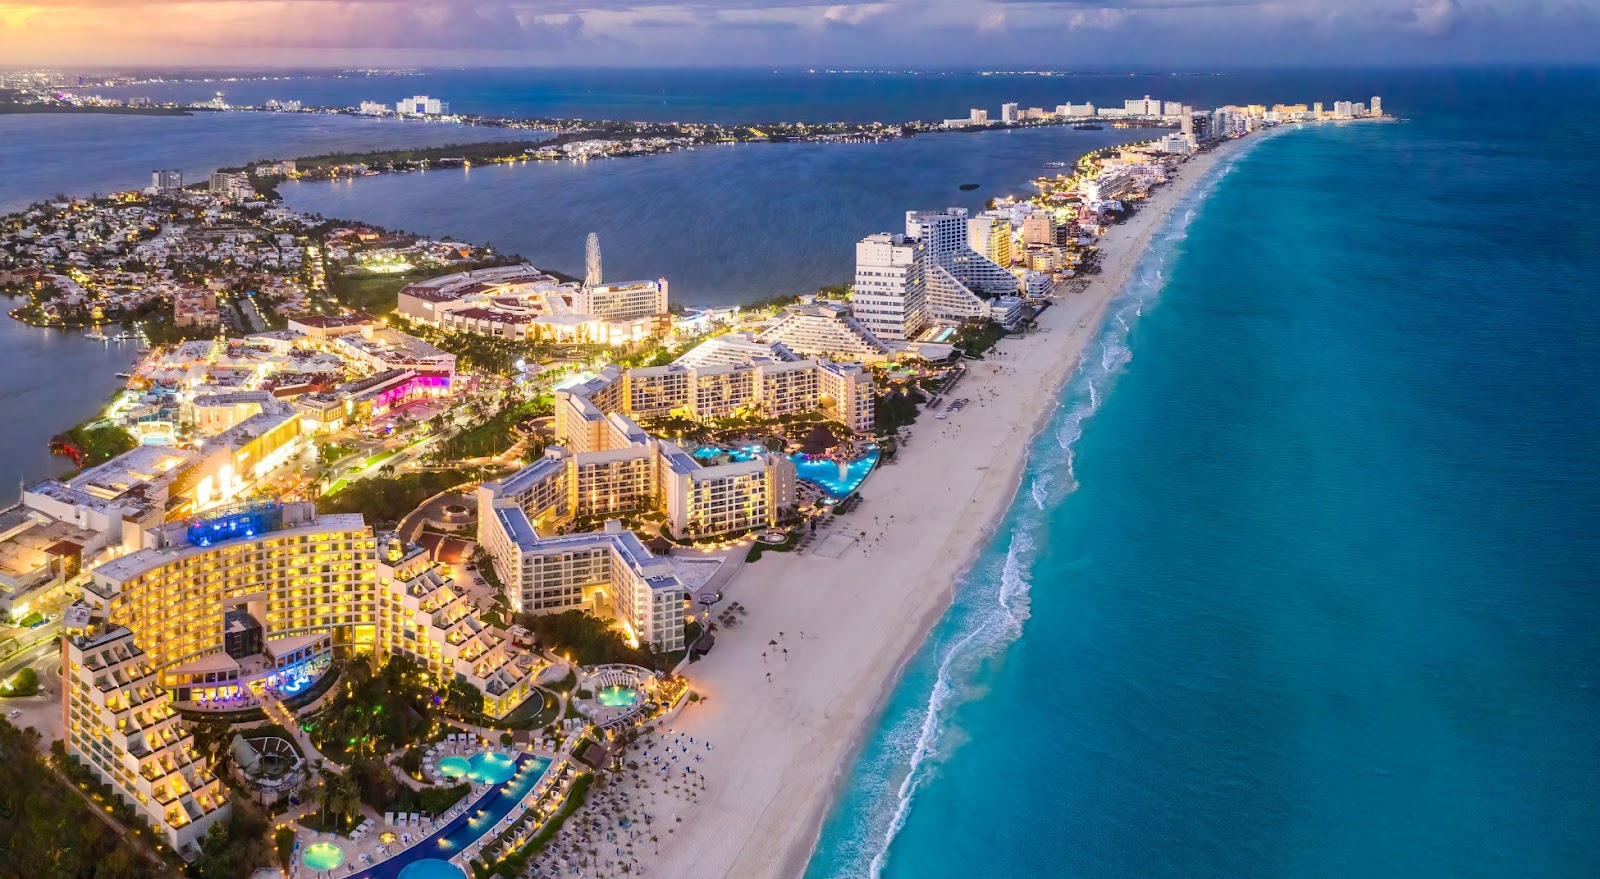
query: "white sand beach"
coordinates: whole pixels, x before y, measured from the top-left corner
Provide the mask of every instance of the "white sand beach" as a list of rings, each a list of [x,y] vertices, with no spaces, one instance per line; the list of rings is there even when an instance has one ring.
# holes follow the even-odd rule
[[[703,697],[671,722],[675,731],[715,744],[699,764],[707,787],[680,814],[655,816],[672,831],[660,834],[659,855],[644,859],[642,875],[670,879],[694,877],[794,877],[803,872],[837,787],[901,667],[949,605],[954,585],[1007,509],[1018,487],[1028,443],[1055,410],[1061,389],[1155,231],[1175,204],[1231,147],[1194,157],[1128,221],[1101,238],[1101,271],[1082,293],[1060,295],[1029,336],[1004,340],[989,359],[969,363],[969,373],[948,396],[972,401],[946,419],[920,418],[897,463],[879,468],[863,486],[861,506],[829,527],[856,540],[836,558],[827,557],[847,538],[815,543],[806,553],[770,553],[743,568],[725,594],[749,609],[736,628],[719,630],[714,652],[686,669]]]

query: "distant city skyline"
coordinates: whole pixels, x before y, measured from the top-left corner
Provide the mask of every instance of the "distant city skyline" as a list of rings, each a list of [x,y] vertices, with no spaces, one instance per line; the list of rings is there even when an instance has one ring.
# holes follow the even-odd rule
[[[52,0],[28,3],[0,2],[0,55],[13,65],[491,66],[496,65],[673,66],[820,65],[909,66],[942,65],[1029,66],[1158,65],[1164,68],[1203,65],[1590,61],[1600,40],[1600,0],[1557,3],[1538,0],[1312,0],[890,0],[868,3],[738,0],[541,0],[535,4],[492,0],[206,0]]]

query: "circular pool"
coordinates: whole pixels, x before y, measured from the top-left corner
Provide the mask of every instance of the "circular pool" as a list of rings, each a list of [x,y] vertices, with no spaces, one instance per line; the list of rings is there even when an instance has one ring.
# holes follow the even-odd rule
[[[467,758],[454,755],[439,758],[436,764],[436,769],[441,776],[450,779],[459,779],[469,774],[472,769],[472,764]]]
[[[459,868],[447,861],[436,859],[423,859],[412,862],[399,872],[397,879],[464,879],[465,875]]]
[[[636,688],[624,686],[611,686],[600,689],[596,694],[596,701],[602,706],[608,708],[624,708],[633,706],[639,702],[639,693]]]
[[[470,759],[470,770],[467,777],[477,782],[488,784],[499,784],[508,780],[516,773],[516,762],[511,756],[491,751],[474,754]]]
[[[319,842],[308,846],[302,855],[302,859],[306,866],[315,871],[329,871],[338,867],[343,863],[344,857],[342,850],[331,843]]]

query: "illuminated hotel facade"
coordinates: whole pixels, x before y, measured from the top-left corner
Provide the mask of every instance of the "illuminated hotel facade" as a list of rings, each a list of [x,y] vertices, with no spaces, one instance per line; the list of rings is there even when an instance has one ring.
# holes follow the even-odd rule
[[[680,416],[699,421],[728,417],[745,411],[769,417],[818,411],[864,435],[874,429],[874,384],[870,371],[857,364],[818,359],[791,361],[758,359],[750,363],[726,363],[692,366],[677,363],[665,366],[624,369],[608,367],[592,380],[557,391],[556,432],[562,441],[615,412],[632,417]]]
[[[494,718],[504,717],[532,695],[538,675],[548,664],[536,652],[517,649],[509,632],[482,622],[470,600],[441,567],[421,548],[390,537],[381,542],[375,567],[380,585],[377,595],[379,605],[378,650],[381,655],[402,655],[426,668],[437,677],[467,683],[479,690],[484,698],[484,714]]]
[[[157,665],[137,644],[133,631],[116,625],[73,633],[63,639],[63,726],[66,750],[114,790],[117,796],[139,814],[177,851],[196,846],[211,825],[227,816],[229,805],[220,780],[214,777],[170,703],[170,697],[157,681]]]
[[[541,491],[544,480],[523,478],[528,469],[500,483],[490,483],[479,488],[479,542],[491,556],[507,600],[516,612],[545,614],[579,609],[621,621],[639,642],[664,653],[685,647],[683,629],[689,595],[674,574],[669,560],[653,556],[634,533],[609,520],[601,531],[544,537],[536,529],[533,521],[541,511],[538,505],[549,495]]]
[[[359,514],[316,515],[310,502],[245,505],[206,519],[174,523],[147,532],[147,547],[96,568],[84,592],[85,604],[114,624],[130,629],[158,675],[157,682],[179,702],[206,704],[264,684],[285,695],[299,691],[322,675],[336,655],[404,653],[439,676],[471,684],[484,693],[489,716],[503,716],[528,696],[542,660],[516,655],[508,632],[482,623],[474,607],[442,568],[420,549],[391,537],[378,540]]]
[[[113,623],[130,629],[159,673],[159,683],[181,702],[206,702],[231,695],[254,681],[313,677],[328,665],[336,647],[345,652],[372,649],[376,644],[377,612],[373,533],[358,513],[316,517],[309,503],[248,505],[227,510],[210,519],[170,523],[146,533],[146,547],[95,568],[83,598]],[[261,629],[262,662],[244,663],[224,650],[225,619],[239,608]]]
[[[822,410],[860,432],[872,430],[872,378],[862,366],[821,360],[787,361],[758,359],[750,363],[714,363],[624,370],[613,366],[586,381],[557,390],[554,417],[558,446],[516,474],[479,487],[479,543],[490,553],[510,604],[520,612],[547,613],[582,608],[618,619],[641,641],[666,652],[682,648],[683,607],[689,597],[666,560],[653,558],[634,534],[608,520],[603,531],[561,535],[573,523],[630,514],[663,512],[668,531],[679,536],[715,536],[774,526],[789,519],[797,499],[796,465],[781,453],[756,452],[743,459],[707,467],[678,445],[649,435],[629,415],[720,418],[751,410],[776,415]]]
[[[670,330],[668,311],[669,286],[665,279],[589,285],[563,281],[526,264],[474,270],[425,280],[408,285],[397,294],[396,313],[409,320],[427,323],[449,332],[461,332],[515,340],[542,340],[613,344],[635,343]]]
[[[202,519],[171,523],[145,531],[142,548],[97,567],[79,603],[68,609],[63,652],[63,712],[67,747],[179,849],[196,842],[227,801],[171,706],[174,701],[202,707],[265,686],[284,696],[302,691],[328,670],[335,655],[405,655],[441,678],[468,684],[482,692],[487,716],[502,718],[526,700],[546,662],[535,652],[516,645],[510,631],[484,623],[469,599],[424,551],[392,537],[379,541],[359,514],[317,516],[310,502],[248,504]]]
[[[555,430],[561,446],[547,451],[547,457],[504,482],[521,487],[510,493],[520,495],[532,490],[566,502],[524,507],[533,520],[551,525],[627,512],[664,511],[670,531],[681,536],[713,536],[779,524],[795,504],[795,467],[780,453],[760,453],[745,461],[706,467],[673,443],[652,437],[623,412],[682,414],[698,418],[721,417],[748,408],[754,394],[763,393],[782,411],[805,411],[805,395],[816,391],[816,361],[743,367],[686,368],[678,366],[624,371],[611,366],[589,381],[556,391]],[[777,381],[767,381],[766,367],[798,367],[791,370],[774,369]],[[871,377],[858,367],[850,367],[850,379]]]

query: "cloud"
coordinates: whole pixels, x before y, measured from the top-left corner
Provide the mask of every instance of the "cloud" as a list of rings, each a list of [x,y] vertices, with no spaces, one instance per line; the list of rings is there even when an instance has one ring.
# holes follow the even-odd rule
[[[1105,31],[1114,30],[1122,26],[1129,19],[1129,13],[1119,9],[1103,8],[1099,9],[1075,11],[1068,16],[1067,26],[1072,30],[1098,30]]]
[[[866,3],[827,6],[823,14],[823,20],[826,27],[835,28],[851,28],[859,26],[890,11],[890,3]]]
[[[1433,37],[1443,36],[1454,30],[1460,19],[1462,10],[1457,0],[1423,0],[1411,7],[1409,29],[1417,33]]]
[[[1561,60],[1589,57],[1600,42],[1599,0],[203,0],[201,0],[0,0],[0,57],[12,64],[454,65],[465,64],[791,65],[842,64],[901,66],[1074,63],[1169,64],[1330,63],[1382,60]],[[1138,40],[1107,36],[1138,27]]]

